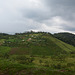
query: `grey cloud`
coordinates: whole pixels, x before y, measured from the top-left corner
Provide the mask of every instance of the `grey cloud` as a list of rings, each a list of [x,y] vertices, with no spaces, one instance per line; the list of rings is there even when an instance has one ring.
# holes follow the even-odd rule
[[[75,27],[64,26],[63,29],[66,30],[75,32]]]
[[[48,29],[48,31],[50,31],[49,28],[50,26],[51,32],[53,32],[53,29],[57,29],[55,30],[54,31],[56,31],[60,30],[59,28],[61,27],[61,32],[62,30],[65,31],[70,31],[74,32],[75,30],[75,21],[74,23],[75,19],[75,0],[26,0],[28,1],[24,0],[20,1],[21,0],[6,0],[8,1],[1,0],[0,7],[0,33],[1,31],[4,32],[18,32],[30,30],[32,29],[33,30],[41,30],[43,29],[44,31]],[[57,27],[57,28],[53,28],[53,27]],[[56,17],[55,18],[55,19],[52,18]],[[71,24],[71,25],[69,24],[70,22]]]
[[[41,0],[44,1],[46,3],[50,5],[51,4],[52,6],[52,3],[55,3],[55,5],[60,5],[71,6],[75,5],[75,1],[73,0]],[[53,4],[53,6],[54,6],[54,5]]]
[[[44,20],[45,20],[49,19],[51,14],[50,13],[49,15],[50,11],[48,8],[44,8],[46,9],[39,7],[42,9],[27,9],[29,10],[24,9],[20,12],[22,12],[24,17],[26,18],[26,17],[34,20],[40,22]]]
[[[70,20],[68,19],[73,20],[73,18],[72,14],[75,13],[75,0],[43,0],[46,5],[47,6],[51,8],[52,8],[53,17],[54,16],[61,16],[65,19]]]
[[[27,9],[26,11],[26,9],[22,11],[25,17],[34,19],[35,20],[40,21],[50,19],[52,17],[56,16],[60,16],[64,19],[66,20],[73,21],[75,17],[73,17],[73,15],[75,12],[75,1],[73,0],[41,0],[41,2],[44,6],[42,9],[41,5],[39,9],[35,8],[37,9]]]

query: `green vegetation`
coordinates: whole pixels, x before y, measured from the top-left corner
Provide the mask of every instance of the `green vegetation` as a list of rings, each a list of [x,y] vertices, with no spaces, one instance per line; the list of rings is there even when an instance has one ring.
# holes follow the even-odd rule
[[[14,34],[16,35],[12,35],[4,34],[5,33],[0,34],[1,37],[2,35],[2,38],[0,38],[0,75],[75,75],[75,47],[65,43],[55,38],[52,34],[43,32],[36,32],[30,31],[32,32],[18,33]]]
[[[69,44],[75,46],[75,35],[70,33],[55,33],[54,36],[60,40]]]

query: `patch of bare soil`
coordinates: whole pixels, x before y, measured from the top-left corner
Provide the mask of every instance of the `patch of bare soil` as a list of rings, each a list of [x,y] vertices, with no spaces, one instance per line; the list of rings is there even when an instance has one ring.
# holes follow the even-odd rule
[[[19,48],[12,48],[10,52],[10,54],[14,54],[18,51],[16,50],[19,50]]]

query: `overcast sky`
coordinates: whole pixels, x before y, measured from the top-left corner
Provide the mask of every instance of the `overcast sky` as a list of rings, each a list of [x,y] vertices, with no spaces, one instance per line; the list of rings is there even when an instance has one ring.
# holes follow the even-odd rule
[[[9,33],[23,32],[31,30],[38,31],[45,31],[53,33],[60,32],[70,32],[75,33],[75,0],[0,0],[0,32]]]

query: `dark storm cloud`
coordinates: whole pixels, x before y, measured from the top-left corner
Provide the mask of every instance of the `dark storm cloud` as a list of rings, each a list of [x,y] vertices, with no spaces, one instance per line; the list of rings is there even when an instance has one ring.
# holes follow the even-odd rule
[[[75,5],[75,0],[41,0],[44,1],[46,3],[48,4],[46,5],[50,5],[50,4],[54,6],[53,4],[58,5],[71,6]]]
[[[65,31],[66,30],[71,31],[75,31],[75,28],[71,27],[65,27],[67,26],[63,27]]]
[[[23,14],[26,16],[24,17],[32,18],[36,20],[42,20],[51,18],[53,16],[61,16],[65,19],[70,20],[68,19],[73,20],[74,20],[73,14],[75,13],[75,1],[73,0],[40,0],[44,7],[42,8],[41,4],[40,7],[40,8],[33,9],[35,8],[32,9],[28,9],[22,12],[26,14]]]
[[[43,0],[46,5],[47,6],[52,9],[53,16],[61,16],[65,19],[70,20],[74,20],[73,14],[75,14],[75,0]]]
[[[66,24],[61,24],[62,29],[68,31],[66,30],[71,31],[75,31],[75,21],[74,23],[75,19],[75,0],[44,0],[46,5],[46,6],[50,7],[53,13],[53,16],[59,16],[68,23]],[[70,22],[72,23],[69,23]]]

